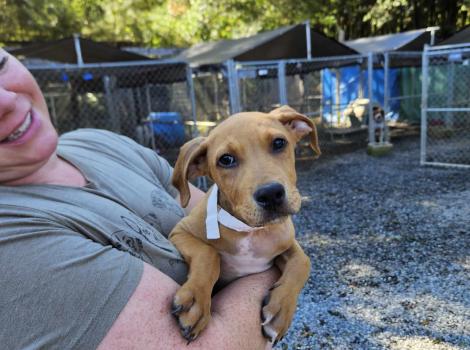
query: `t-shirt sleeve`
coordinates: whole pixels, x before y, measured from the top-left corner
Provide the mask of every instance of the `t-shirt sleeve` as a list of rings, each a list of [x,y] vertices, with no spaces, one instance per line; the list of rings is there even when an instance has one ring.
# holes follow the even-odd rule
[[[158,178],[160,182],[168,193],[174,198],[179,194],[178,190],[173,186],[171,181],[173,173],[173,169],[166,159],[165,159],[152,150],[135,143],[135,141],[128,139],[136,144],[136,150],[150,167],[154,173]]]
[[[0,283],[2,290],[0,294],[0,339],[4,349],[92,349],[97,347],[112,325],[134,291],[142,275],[143,262],[127,253],[95,242],[59,224],[38,215],[31,215],[31,210],[13,206],[0,205]]]
[[[87,139],[104,152],[108,152],[113,156],[118,156],[124,162],[128,162],[130,166],[142,168],[144,172],[148,169],[158,180],[165,190],[174,198],[179,194],[178,190],[172,185],[171,181],[173,169],[166,159],[160,156],[153,150],[143,146],[128,137],[104,130],[90,129],[81,129],[70,133],[63,135],[63,139],[73,139],[74,135],[80,135],[80,139]],[[135,155],[138,157],[131,157]]]

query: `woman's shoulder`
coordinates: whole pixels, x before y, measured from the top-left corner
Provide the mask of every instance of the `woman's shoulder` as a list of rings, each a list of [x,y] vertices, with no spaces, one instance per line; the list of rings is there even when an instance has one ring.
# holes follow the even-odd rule
[[[100,144],[109,146],[110,142],[112,143],[129,144],[135,144],[137,143],[128,137],[118,134],[108,130],[100,129],[85,128],[83,129],[79,129],[62,134],[59,139],[61,144],[68,144],[76,142],[91,144]]]
[[[85,152],[90,152],[96,155],[101,154],[114,159],[115,158],[128,161],[133,159],[142,152],[143,147],[129,137],[106,130],[100,129],[79,129],[66,133],[60,136],[59,143],[59,152],[78,153],[82,154]]]

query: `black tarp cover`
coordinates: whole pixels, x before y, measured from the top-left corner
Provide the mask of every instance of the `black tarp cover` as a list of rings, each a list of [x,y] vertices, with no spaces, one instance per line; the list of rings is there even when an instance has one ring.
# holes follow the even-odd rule
[[[450,37],[440,42],[439,42],[437,46],[448,45],[456,45],[461,44],[470,43],[470,26],[467,26],[467,27],[459,31]]]
[[[42,59],[50,62],[71,64],[71,67],[56,66],[47,64],[43,68],[43,73],[37,76],[37,81],[45,80],[49,82],[69,80],[78,84],[82,91],[98,91],[103,89],[102,80],[103,76],[114,76],[117,80],[117,87],[136,87],[147,84],[168,84],[187,80],[185,62],[161,61],[152,60],[156,63],[152,64],[150,58],[139,54],[121,50],[112,46],[79,37],[83,63],[88,64],[104,64],[99,67],[81,67],[77,65],[77,57],[74,38],[68,38],[49,42],[30,45],[19,49],[9,50],[10,53],[22,59]],[[129,66],[110,66],[105,63],[128,62],[138,62],[139,60],[146,63]],[[34,64],[27,67],[34,69]]]
[[[32,58],[38,58],[50,61],[73,64],[77,64],[78,60],[75,45],[75,39],[72,37],[49,42],[34,44],[17,49],[8,51],[17,57]],[[110,45],[100,43],[87,39],[79,37],[81,52],[84,64],[91,63],[120,62],[129,61],[139,61],[148,60],[148,57],[116,48]]]
[[[182,52],[177,58],[187,62],[192,66],[219,65],[230,59],[237,61],[260,61],[290,59],[307,59],[307,51],[306,28],[305,24],[297,24],[262,33],[249,37],[233,40],[225,40],[207,43],[201,43],[193,46]],[[311,57],[315,58],[335,56],[344,56],[358,54],[355,50],[348,47],[333,39],[329,38],[318,32],[310,30],[311,44]]]

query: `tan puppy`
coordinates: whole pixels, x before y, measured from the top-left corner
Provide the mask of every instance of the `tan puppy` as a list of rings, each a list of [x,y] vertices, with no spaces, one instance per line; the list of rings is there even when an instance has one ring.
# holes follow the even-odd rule
[[[189,278],[176,294],[173,301],[172,312],[178,319],[183,336],[190,342],[196,338],[210,320],[211,294],[215,283],[219,280],[226,283],[242,276],[267,270],[274,263],[282,273],[264,300],[261,313],[263,334],[273,342],[279,340],[287,331],[296,308],[297,298],[309,275],[310,261],[295,239],[294,227],[290,217],[300,209],[301,198],[296,187],[295,156],[294,151],[296,143],[305,135],[310,134],[311,146],[320,155],[316,129],[311,120],[287,106],[283,106],[268,113],[249,112],[233,115],[212,130],[208,137],[199,137],[183,145],[176,163],[172,181],[179,190],[183,206],[187,205],[190,195],[187,180],[199,176],[207,175],[216,183],[200,203],[171,231],[170,238],[189,265]]]

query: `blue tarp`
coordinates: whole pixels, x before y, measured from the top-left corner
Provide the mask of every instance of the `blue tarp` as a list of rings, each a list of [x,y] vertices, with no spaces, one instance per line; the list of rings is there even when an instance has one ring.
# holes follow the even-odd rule
[[[352,101],[358,98],[361,84],[361,75],[359,66],[350,66],[333,70],[331,69],[324,69],[322,74],[323,76],[322,84],[323,96],[323,117],[328,122],[332,122],[337,118],[338,107],[341,113],[348,105]],[[372,99],[374,104],[384,105],[384,69],[374,69],[372,87],[373,94]],[[390,97],[400,96],[400,89],[397,69],[391,69],[389,72],[389,85]],[[362,72],[363,97],[368,97],[368,70]],[[394,100],[389,104],[390,112],[399,113],[400,104],[399,100]],[[337,86],[339,80],[339,101],[337,101]]]

